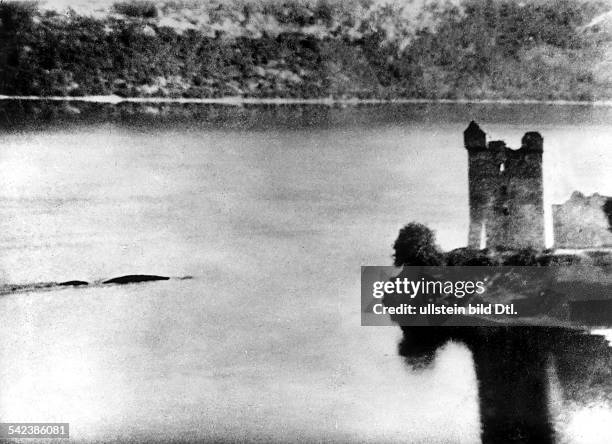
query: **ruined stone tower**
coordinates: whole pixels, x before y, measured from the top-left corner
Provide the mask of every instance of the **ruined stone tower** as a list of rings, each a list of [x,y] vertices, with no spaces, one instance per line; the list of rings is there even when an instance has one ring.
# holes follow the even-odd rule
[[[508,149],[503,141],[492,141],[487,144],[486,135],[473,120],[464,132],[464,144],[468,152],[470,221],[468,246],[472,248],[528,248],[543,249],[545,245],[543,203],[543,178],[542,167],[543,139],[538,132],[528,132],[523,136],[521,149]]]

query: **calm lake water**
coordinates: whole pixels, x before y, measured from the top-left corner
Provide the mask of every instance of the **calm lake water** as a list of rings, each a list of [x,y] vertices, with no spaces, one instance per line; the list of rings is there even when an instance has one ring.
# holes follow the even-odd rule
[[[22,121],[6,110],[0,114],[4,127],[0,140],[0,283],[6,285],[82,279],[91,282],[126,274],[156,274],[193,279],[136,285],[22,292],[0,296],[0,421],[69,421],[74,439],[117,438],[276,440],[479,442],[480,430],[478,387],[471,351],[458,340],[445,344],[427,368],[410,367],[396,354],[401,335],[399,328],[360,327],[359,266],[391,264],[392,244],[401,225],[413,220],[432,227],[444,249],[466,245],[468,224],[467,159],[461,132],[475,118],[492,139],[501,139],[518,148],[523,132],[537,130],[543,135],[546,204],[564,202],[574,190],[612,195],[612,109],[591,107],[436,105],[346,107],[203,109],[197,118],[181,118],[148,108],[146,117],[97,113]],[[559,421],[556,430],[568,443],[610,442],[611,407],[599,398],[584,404],[568,398],[552,376],[547,396]],[[556,372],[552,362],[546,375]]]

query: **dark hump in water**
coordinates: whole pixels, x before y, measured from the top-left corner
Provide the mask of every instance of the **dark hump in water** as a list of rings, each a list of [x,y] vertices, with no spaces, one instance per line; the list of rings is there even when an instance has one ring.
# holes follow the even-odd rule
[[[67,281],[56,284],[59,286],[84,286],[89,285],[88,282],[84,281],[76,280],[69,280],[71,281]]]
[[[153,275],[126,275],[124,276],[116,277],[103,282],[105,284],[125,284],[134,283],[156,281],[167,280],[171,279],[169,277]]]

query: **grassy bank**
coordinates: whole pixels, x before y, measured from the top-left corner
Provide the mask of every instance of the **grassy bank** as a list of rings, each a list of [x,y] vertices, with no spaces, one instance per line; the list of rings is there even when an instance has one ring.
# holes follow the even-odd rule
[[[591,29],[588,24],[607,9],[604,3],[563,1],[522,4],[511,0],[487,1],[464,0],[460,3],[424,3],[416,8],[413,3],[384,4],[366,0],[307,0],[286,2],[235,0],[231,2],[154,2],[116,3],[105,12],[88,15],[71,11],[39,10],[34,4],[7,2],[0,4],[0,94],[50,96],[117,95],[123,97],[216,98],[225,97],[261,98],[456,99],[482,99],[595,101],[612,99],[612,87],[608,61],[612,46],[607,29]]]

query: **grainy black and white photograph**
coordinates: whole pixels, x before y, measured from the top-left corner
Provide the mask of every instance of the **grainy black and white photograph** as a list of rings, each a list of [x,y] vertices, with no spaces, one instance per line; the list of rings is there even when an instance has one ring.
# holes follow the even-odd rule
[[[239,443],[610,444],[612,433],[612,0],[0,0],[0,443]]]

